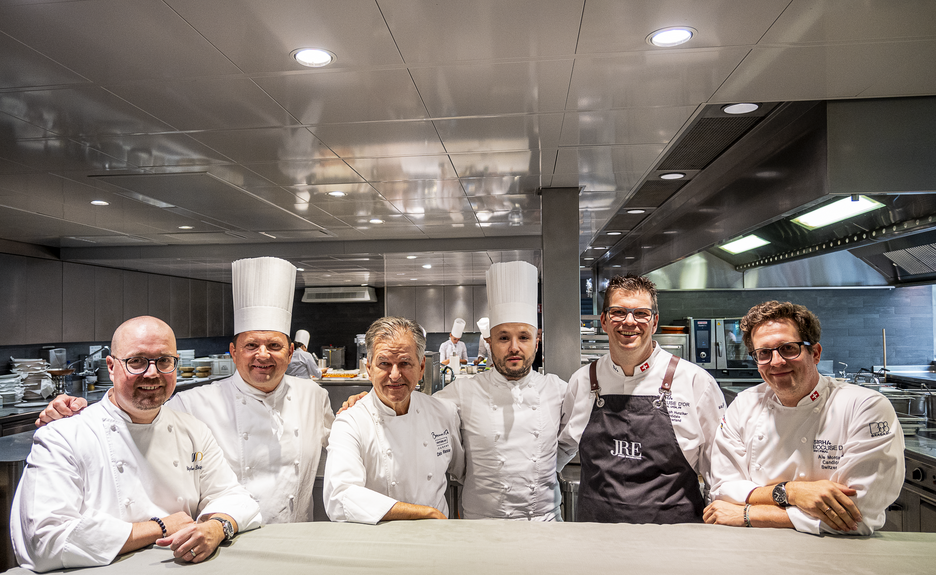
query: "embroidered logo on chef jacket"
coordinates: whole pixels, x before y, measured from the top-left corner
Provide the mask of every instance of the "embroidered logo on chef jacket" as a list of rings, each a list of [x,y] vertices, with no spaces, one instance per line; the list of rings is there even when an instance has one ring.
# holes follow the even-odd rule
[[[829,440],[815,439],[813,443],[813,450],[816,455],[822,469],[829,470],[837,470],[844,447],[842,444],[834,444]]]
[[[876,437],[883,436],[889,434],[890,430],[889,423],[882,421],[880,422],[874,422],[869,424],[870,431],[871,437]]]
[[[819,392],[814,390],[810,396],[811,401],[816,401],[819,397]]]
[[[649,369],[650,368],[649,363],[650,362],[644,362],[639,368],[641,372],[643,372]]]
[[[627,459],[634,459],[638,460],[642,459],[642,447],[640,442],[631,442],[615,439],[613,439],[614,445],[613,449],[610,452],[611,455]]]
[[[194,471],[203,469],[203,467],[197,463],[203,460],[203,452],[193,452],[191,462],[192,460],[193,465],[189,466],[185,466],[188,471]]]
[[[435,442],[437,451],[436,456],[440,457],[451,452],[451,448],[449,430],[447,428],[441,432],[430,432]]]

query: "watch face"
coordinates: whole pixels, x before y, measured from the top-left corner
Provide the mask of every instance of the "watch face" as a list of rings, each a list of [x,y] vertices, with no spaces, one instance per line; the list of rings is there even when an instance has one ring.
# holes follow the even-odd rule
[[[785,489],[785,483],[780,483],[774,487],[772,494],[773,499],[779,506],[784,507],[788,506],[787,495]]]

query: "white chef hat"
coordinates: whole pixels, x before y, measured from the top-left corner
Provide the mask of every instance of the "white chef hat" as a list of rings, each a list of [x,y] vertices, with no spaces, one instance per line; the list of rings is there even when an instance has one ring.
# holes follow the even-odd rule
[[[521,261],[494,263],[486,273],[487,295],[489,310],[489,324],[492,328],[505,323],[525,323],[537,328],[537,283],[538,277],[537,268],[531,264]]]
[[[476,323],[481,333],[482,338],[490,338],[490,321],[488,317],[480,318]]]
[[[456,338],[461,338],[465,328],[466,324],[465,320],[461,318],[456,318],[451,331],[451,335]]]
[[[293,338],[295,342],[303,345],[308,346],[310,339],[310,335],[308,331],[304,330],[298,330]]]
[[[276,331],[289,335],[297,269],[290,263],[281,259],[270,257],[255,258],[238,260],[232,263],[234,316],[234,326],[235,334],[251,331]]]

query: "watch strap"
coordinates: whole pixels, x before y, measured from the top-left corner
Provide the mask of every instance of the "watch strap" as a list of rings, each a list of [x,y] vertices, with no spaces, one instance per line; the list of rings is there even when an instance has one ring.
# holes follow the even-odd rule
[[[209,520],[213,520],[217,521],[221,523],[224,534],[224,540],[228,541],[232,539],[234,534],[233,527],[230,521],[220,517],[210,517]]]

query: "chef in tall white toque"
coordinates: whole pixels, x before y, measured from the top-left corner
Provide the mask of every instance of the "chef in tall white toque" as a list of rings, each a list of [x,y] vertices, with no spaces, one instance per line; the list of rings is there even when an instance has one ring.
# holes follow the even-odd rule
[[[288,338],[295,287],[296,268],[286,261],[269,256],[232,262],[235,335],[229,346],[236,365],[236,374],[208,385],[178,393],[165,404],[175,410],[187,412],[208,425],[238,480],[259,503],[264,524],[313,521],[313,487],[321,455],[334,419],[327,392],[317,384],[285,374],[293,350]],[[42,423],[73,414],[87,405],[84,399],[59,396],[39,415]]]
[[[308,379],[315,378],[321,378],[322,373],[313,354],[309,353],[307,349],[310,339],[310,335],[308,331],[304,330],[298,330],[293,339],[295,346],[292,357],[286,371],[287,375]]]
[[[479,340],[478,352],[474,362],[475,366],[485,359],[491,357],[490,353],[490,348],[486,340],[490,339],[490,321],[488,317],[484,317],[477,321],[477,325],[481,333]]]
[[[460,341],[465,329],[466,323],[462,318],[456,318],[450,333],[449,339],[442,343],[439,350],[440,354],[440,363],[448,365],[453,355],[458,355],[460,364],[468,364],[468,358],[467,349],[464,342]]]

